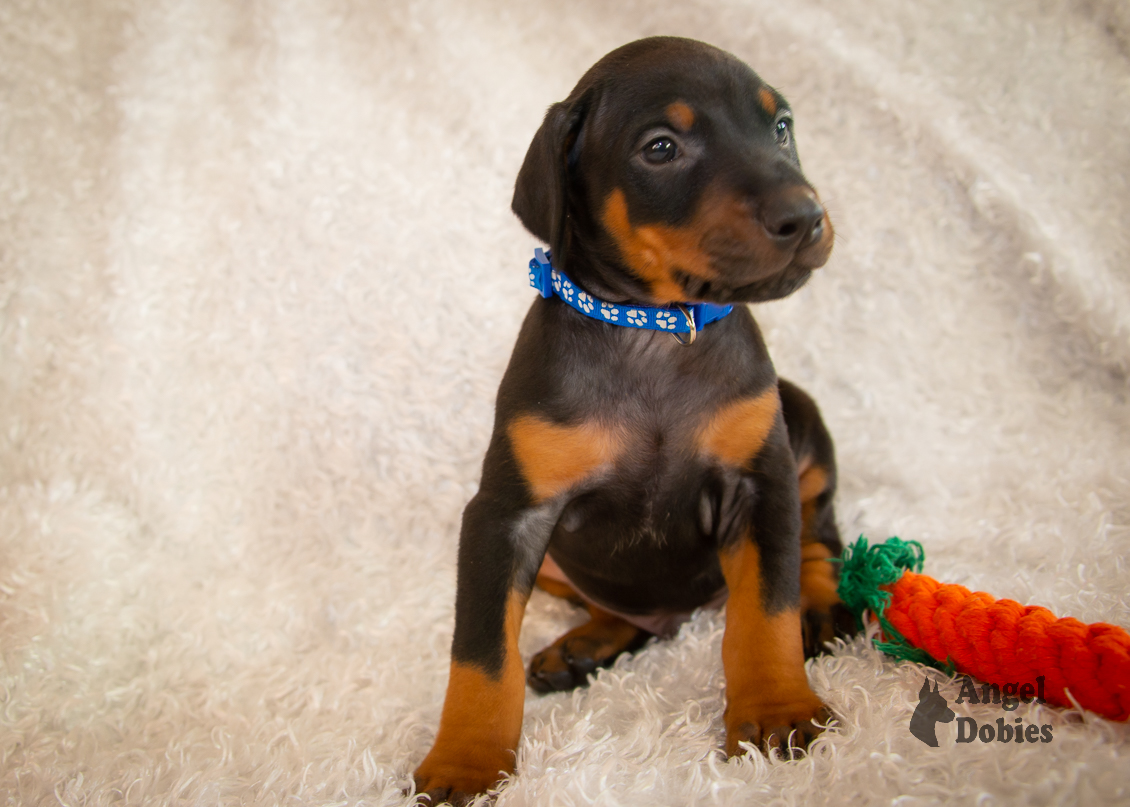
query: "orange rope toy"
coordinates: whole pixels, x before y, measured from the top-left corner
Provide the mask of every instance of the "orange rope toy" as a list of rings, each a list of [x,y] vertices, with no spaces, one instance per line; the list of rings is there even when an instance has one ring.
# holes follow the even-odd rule
[[[880,623],[885,639],[875,645],[888,654],[974,677],[989,684],[1037,685],[1037,677],[1044,676],[1043,696],[1048,703],[1064,707],[1078,705],[1107,718],[1122,721],[1130,717],[1130,635],[1120,627],[1104,623],[1085,624],[1073,618],[1056,618],[1048,609],[990,596],[958,585],[941,583],[921,573],[924,554],[920,543],[894,538],[870,548],[865,537],[844,550],[838,594],[863,628],[863,611],[870,611]]]

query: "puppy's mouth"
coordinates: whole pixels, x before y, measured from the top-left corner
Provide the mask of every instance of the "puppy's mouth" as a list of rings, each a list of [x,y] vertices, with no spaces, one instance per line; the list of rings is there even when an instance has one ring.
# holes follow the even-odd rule
[[[768,248],[763,239],[750,240],[736,238],[730,233],[714,233],[703,239],[701,247],[708,256],[711,270],[709,278],[676,269],[672,272],[673,278],[684,290],[686,300],[692,302],[735,303],[753,303],[779,299],[792,293],[805,284],[813,272],[827,262],[831,252],[834,235],[826,216],[820,227],[790,249]]]
[[[720,281],[703,281],[697,278],[687,276],[683,285],[686,291],[685,300],[689,302],[706,302],[722,304],[764,302],[785,297],[803,286],[812,274],[812,270],[790,265],[783,270],[769,277],[742,285],[733,285]]]
[[[678,227],[663,222],[631,224],[625,192],[617,187],[607,197],[601,217],[604,228],[615,245],[626,270],[648,288],[647,299],[656,304],[679,302],[758,302],[782,297],[803,285],[811,271],[827,262],[834,236],[830,221],[811,188],[798,185],[764,201],[726,191],[708,191],[691,221]]]

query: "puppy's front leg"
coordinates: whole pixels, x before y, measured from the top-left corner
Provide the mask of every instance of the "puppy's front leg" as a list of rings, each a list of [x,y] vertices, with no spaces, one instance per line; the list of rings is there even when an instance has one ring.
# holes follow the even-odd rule
[[[757,500],[748,530],[720,550],[719,559],[729,591],[722,651],[726,685],[726,751],[730,756],[739,753],[739,743],[746,740],[762,748],[782,747],[791,755],[792,748],[803,748],[822,730],[814,723],[828,718],[824,706],[808,685],[804,664],[800,611],[800,584],[799,502],[794,465],[782,422],[778,420],[752,467],[757,486]]]
[[[417,792],[429,794],[433,804],[446,799],[458,804],[492,787],[503,774],[513,772],[523,713],[526,674],[518,651],[518,638],[526,601],[544,556],[553,528],[570,491],[613,461],[619,443],[612,433],[595,423],[559,424],[535,414],[522,414],[500,422],[484,462],[482,487],[464,511],[459,549],[455,623],[449,683],[435,744],[415,773]]]
[[[513,771],[522,722],[525,687],[524,669],[518,650],[518,635],[534,574],[522,569],[514,544],[521,527],[521,513],[496,496],[481,492],[470,503],[464,513],[459,555],[455,629],[447,693],[434,746],[415,773],[417,792],[428,794],[433,804],[448,800],[456,804],[490,788],[505,774]],[[544,535],[519,536],[541,546],[542,555],[549,529],[547,525]]]

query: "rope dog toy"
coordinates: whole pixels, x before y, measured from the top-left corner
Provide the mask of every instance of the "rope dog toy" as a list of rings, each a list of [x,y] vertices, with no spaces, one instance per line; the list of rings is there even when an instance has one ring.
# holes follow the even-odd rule
[[[893,538],[871,547],[864,537],[844,550],[838,594],[863,629],[863,611],[871,611],[882,629],[884,639],[875,645],[889,655],[977,678],[989,684],[1037,684],[1037,677],[1045,677],[1043,695],[1047,702],[1062,707],[1080,706],[1109,719],[1123,721],[1130,717],[1130,635],[1120,627],[1104,623],[1085,624],[1073,618],[1056,618],[1046,607],[1024,605],[952,584],[945,584],[921,574],[924,553],[920,543]]]

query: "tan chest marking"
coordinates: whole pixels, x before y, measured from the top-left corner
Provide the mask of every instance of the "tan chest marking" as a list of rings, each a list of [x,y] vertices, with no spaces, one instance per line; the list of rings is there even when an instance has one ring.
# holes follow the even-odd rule
[[[592,422],[569,426],[557,424],[540,417],[526,414],[518,416],[508,425],[507,430],[513,452],[522,474],[537,502],[550,499],[587,478],[600,469],[612,463],[622,450],[623,441],[619,434],[601,425]]]
[[[773,385],[755,397],[745,398],[729,403],[713,414],[699,430],[696,440],[700,450],[716,458],[724,464],[739,467],[744,466],[759,453],[775,423],[780,407],[780,400],[777,386]]]

